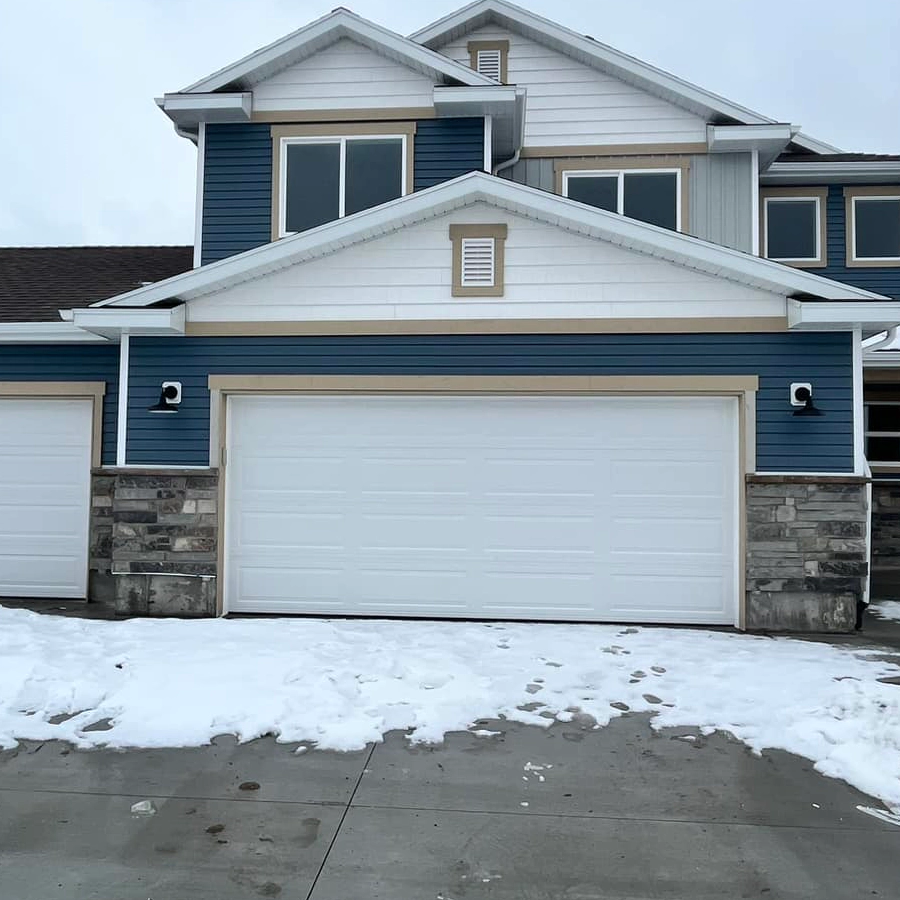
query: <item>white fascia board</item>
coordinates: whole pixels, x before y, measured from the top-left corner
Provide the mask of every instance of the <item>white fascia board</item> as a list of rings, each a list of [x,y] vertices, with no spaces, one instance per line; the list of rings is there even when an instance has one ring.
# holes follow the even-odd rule
[[[843,150],[834,145],[825,142],[800,132],[793,139],[793,143],[802,148],[812,153],[821,154],[843,153]]]
[[[895,349],[890,351],[873,351],[870,353],[863,352],[863,364],[864,368],[886,368],[891,369],[896,368],[900,369],[900,353]]]
[[[833,179],[841,183],[900,183],[900,160],[894,161],[887,160],[831,162],[824,159],[821,161],[795,162],[773,162],[761,177],[764,184],[786,184],[819,183],[824,180]]]
[[[861,328],[866,336],[882,331],[900,324],[900,301],[867,302],[863,301],[835,302],[802,301],[790,299],[788,303],[788,325],[791,330],[806,331],[849,330],[853,328]]]
[[[252,106],[252,92],[246,91],[231,93],[194,93],[190,94],[168,93],[156,100],[157,104],[162,110],[176,125],[187,126],[195,126],[200,122],[250,122]]]
[[[758,153],[758,170],[764,170],[781,154],[792,139],[797,130],[789,124],[774,124],[770,125],[707,125],[707,144],[709,153],[754,152]]]
[[[435,108],[444,107],[448,109],[469,106],[473,109],[481,110],[478,114],[502,114],[503,110],[515,106],[518,92],[525,90],[514,86],[496,84],[490,87],[486,86],[435,86],[433,93]]]
[[[470,85],[488,85],[496,83],[471,69],[359,16],[347,10],[339,8],[304,27],[252,53],[240,60],[182,89],[181,93],[213,92],[233,83],[250,86],[268,74],[278,70],[285,58],[303,58],[302,50],[307,45],[313,53],[331,39],[351,38],[370,46],[379,46],[394,56],[404,59],[414,66]]]
[[[32,322],[0,323],[0,343],[105,343],[107,339],[99,335],[87,333],[74,325],[69,320],[59,322]]]
[[[90,333],[107,337],[116,337],[124,332],[134,335],[154,336],[175,335],[183,335],[185,331],[185,309],[183,305],[170,308],[142,307],[138,308],[98,308],[94,307],[74,310],[72,322],[75,327]]]
[[[788,266],[599,209],[478,171],[341,219],[94,304],[92,310],[109,306],[141,307],[176,298],[185,301],[299,263],[329,255],[341,249],[482,201],[513,213],[666,260],[682,266],[786,296],[804,295],[832,300],[888,300],[883,296]]]

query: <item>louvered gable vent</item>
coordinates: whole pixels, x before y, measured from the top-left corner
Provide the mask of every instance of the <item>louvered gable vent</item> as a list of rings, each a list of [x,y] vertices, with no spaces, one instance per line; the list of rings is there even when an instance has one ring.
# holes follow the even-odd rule
[[[485,49],[483,50],[478,50],[476,56],[476,67],[478,72],[499,82],[501,81],[501,51],[498,49]]]
[[[495,238],[486,237],[484,238],[463,238],[462,243],[461,283],[463,287],[489,287],[495,284]]]

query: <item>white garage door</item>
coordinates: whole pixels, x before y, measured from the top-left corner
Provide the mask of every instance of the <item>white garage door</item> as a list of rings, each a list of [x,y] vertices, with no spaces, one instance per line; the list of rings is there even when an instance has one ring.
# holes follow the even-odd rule
[[[45,598],[85,598],[87,589],[89,509],[92,429],[92,400],[0,399],[0,597]]]
[[[227,465],[225,602],[227,611],[366,615],[735,624],[736,614],[737,401],[732,398],[698,397],[343,395],[323,396],[234,397],[229,400]]]

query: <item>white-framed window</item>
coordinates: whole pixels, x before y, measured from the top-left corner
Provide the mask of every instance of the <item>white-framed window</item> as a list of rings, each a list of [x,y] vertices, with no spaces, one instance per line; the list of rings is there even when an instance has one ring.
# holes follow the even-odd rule
[[[866,400],[864,405],[865,413],[865,453],[867,461],[872,465],[900,465],[900,400]]]
[[[819,196],[803,196],[779,195],[763,197],[763,243],[763,255],[769,259],[797,266],[807,266],[823,265],[825,252],[823,228],[823,213],[824,199]]]
[[[847,200],[847,265],[886,266],[900,265],[900,190],[885,188],[847,188],[844,193]]]
[[[407,133],[294,137],[281,137],[279,157],[279,236],[297,233],[381,204],[405,195],[410,190],[408,164]]]
[[[640,169],[584,169],[562,171],[561,189],[563,196],[593,206],[676,231],[682,230],[682,170],[678,168]]]

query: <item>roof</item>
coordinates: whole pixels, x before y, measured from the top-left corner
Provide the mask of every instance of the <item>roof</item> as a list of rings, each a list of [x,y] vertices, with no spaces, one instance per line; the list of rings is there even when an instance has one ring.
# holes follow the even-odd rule
[[[867,162],[900,161],[900,155],[892,154],[862,153],[832,153],[824,154],[802,153],[783,153],[775,160],[780,163],[792,163]]]
[[[496,85],[495,81],[415,42],[342,8],[337,8],[332,12],[222,69],[182,89],[179,93],[213,92],[228,88],[245,90],[312,55],[342,38],[348,38],[421,72],[464,85]]]
[[[310,230],[262,246],[99,303],[94,306],[143,307],[177,299],[188,301],[293,265],[334,254],[342,249],[478,203],[484,202],[513,213],[642,253],[665,259],[688,268],[789,297],[850,301],[865,300],[890,300],[884,296],[699,239],[618,215],[481,172],[472,172],[452,180]]]
[[[94,302],[137,288],[146,283],[159,281],[190,269],[193,263],[193,248],[189,246],[89,246],[85,247],[0,247],[0,322],[60,322],[59,308],[83,308]]]
[[[771,124],[777,121],[735,103],[596,40],[566,28],[504,0],[477,0],[410,35],[410,39],[435,49],[484,24],[495,22],[586,64],[599,69],[710,120],[718,119],[718,123]],[[827,153],[840,152],[838,148],[802,134],[796,134],[791,143],[813,153]]]

